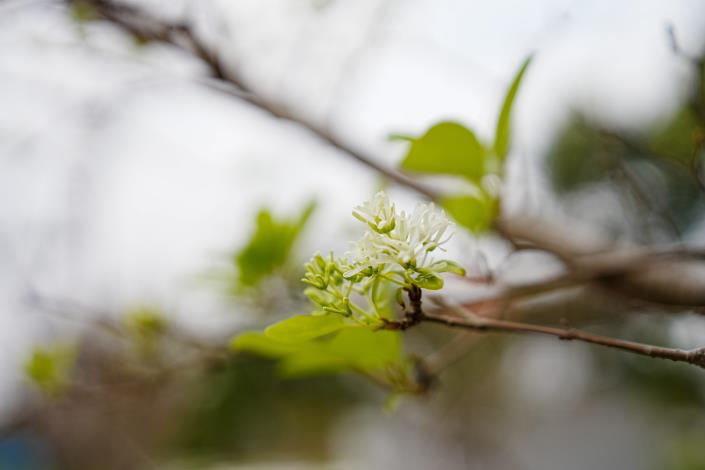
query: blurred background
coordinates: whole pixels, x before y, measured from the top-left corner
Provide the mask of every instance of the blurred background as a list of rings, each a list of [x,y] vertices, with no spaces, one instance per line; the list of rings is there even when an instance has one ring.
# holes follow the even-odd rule
[[[572,237],[629,245],[702,241],[705,231],[699,159],[705,126],[705,4],[699,1],[453,0],[147,0],[116,3],[129,9],[106,10],[104,1],[0,0],[0,443],[0,468],[5,469],[586,469],[590,468],[705,470],[705,375],[697,368],[542,338],[483,335],[438,374],[428,394],[400,398],[357,374],[342,374],[286,378],[277,373],[276,361],[227,351],[231,336],[309,309],[301,293],[302,264],[315,252],[344,252],[360,232],[349,211],[383,187],[405,208],[424,198],[353,159],[346,148],[390,168],[398,166],[408,145],[388,138],[390,134],[419,135],[436,122],[453,119],[473,129],[480,139],[490,140],[504,94],[522,61],[534,54],[513,113],[513,142],[502,192],[504,217],[533,215],[569,230]],[[604,292],[579,287],[528,305],[521,314],[536,321],[569,321],[620,336],[686,348],[705,345],[705,320],[695,313],[633,304]],[[491,233],[475,235],[459,226],[449,254],[475,275],[493,274],[503,285],[540,280],[563,269],[554,257],[534,251],[513,252],[510,244]],[[137,14],[137,24],[188,25],[188,33],[168,41],[123,28],[105,12]],[[420,357],[436,354],[453,336],[435,327],[405,334],[405,350]],[[491,295],[494,286],[473,286],[449,278],[448,294],[462,300]],[[214,63],[248,90],[239,92],[219,78]],[[442,188],[456,183],[436,177],[427,183]],[[188,43],[191,34],[207,51]]]

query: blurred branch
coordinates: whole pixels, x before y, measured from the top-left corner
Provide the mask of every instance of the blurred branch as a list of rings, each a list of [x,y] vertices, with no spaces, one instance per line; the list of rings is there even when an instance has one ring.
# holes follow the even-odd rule
[[[691,100],[691,105],[693,109],[699,117],[701,123],[705,123],[705,53],[699,56],[691,55],[682,48],[677,38],[673,24],[667,24],[666,29],[672,51],[675,55],[684,59],[694,67],[695,69],[698,82],[696,88],[696,92]]]
[[[670,23],[666,25],[666,32],[669,42],[669,44],[674,54],[685,59],[689,62],[695,66],[700,66],[705,65],[705,58],[701,58],[696,56],[691,55],[682,49],[679,42],[675,32],[675,28],[673,24]]]
[[[658,206],[658,202],[653,200],[649,193],[643,188],[639,176],[633,173],[627,164],[622,160],[618,158],[614,172],[625,184],[633,198],[633,201],[647,211],[652,212],[658,216],[670,231],[672,236],[677,239],[682,239],[682,234],[675,220],[668,210]],[[643,228],[647,233],[651,233],[651,225],[646,221]]]
[[[423,361],[429,374],[436,376],[441,372],[466,356],[476,345],[479,336],[471,332],[463,331],[458,333],[453,337],[439,349],[430,355],[424,358]]]
[[[702,270],[705,257],[705,247],[691,247],[679,244],[673,245],[645,247],[615,247],[603,240],[590,240],[582,239],[562,226],[543,221],[516,216],[510,223],[502,222],[498,225],[504,237],[514,244],[527,245],[552,254],[561,259],[569,270],[564,279],[555,279],[550,282],[558,282],[560,286],[588,282],[599,282],[600,286],[634,298],[662,305],[690,307],[705,307],[705,274]],[[531,288],[539,288],[542,292],[544,281]]]
[[[120,340],[134,341],[123,324],[110,318],[105,311],[86,306],[74,300],[49,298],[33,293],[28,299],[28,303],[38,311],[44,312],[62,320],[78,323],[84,326],[95,329]],[[173,323],[169,323],[167,327],[160,335],[166,340],[188,349],[197,354],[198,361],[188,361],[188,363],[200,363],[204,365],[215,364],[227,358],[228,354],[227,347],[205,341],[185,331]],[[182,363],[172,366],[165,367],[165,372],[169,373],[184,368]]]
[[[238,71],[225,65],[216,52],[195,34],[189,23],[169,23],[142,9],[110,0],[64,0],[71,5],[79,3],[92,6],[97,17],[112,23],[142,42],[156,41],[174,46],[191,53],[207,66],[213,78],[233,86],[238,92],[235,96],[277,118],[293,122],[317,136],[322,141],[400,185],[408,187],[430,199],[437,199],[436,193],[413,179],[381,164],[352,148],[322,126],[290,112],[281,105],[258,95],[242,77]]]

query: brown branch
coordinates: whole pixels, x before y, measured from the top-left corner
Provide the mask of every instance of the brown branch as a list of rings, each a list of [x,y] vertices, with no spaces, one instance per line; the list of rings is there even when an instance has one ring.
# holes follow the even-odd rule
[[[451,315],[444,313],[429,313],[422,308],[420,295],[410,310],[406,312],[404,318],[398,321],[387,321],[383,329],[394,330],[405,330],[424,322],[441,324],[451,328],[457,328],[480,333],[487,333],[491,332],[517,334],[534,334],[555,337],[561,340],[582,342],[617,349],[638,355],[655,358],[687,363],[705,369],[705,347],[687,350],[657,346],[605,336],[590,333],[570,328],[563,328],[527,323],[477,315],[469,309],[460,307],[450,307],[441,300],[439,304],[461,315]],[[456,360],[458,355],[456,349],[462,351],[466,346],[464,337],[456,338],[458,344],[452,347],[451,359],[446,358],[438,362],[444,364],[435,364],[431,363],[429,369],[430,373],[437,372],[437,367]]]
[[[155,41],[168,44],[192,53],[208,67],[213,78],[234,87],[238,92],[236,96],[242,100],[277,118],[293,122],[313,134],[325,143],[398,184],[409,188],[432,200],[439,198],[437,193],[409,177],[393,169],[383,165],[345,144],[343,140],[320,125],[292,113],[283,107],[256,94],[253,90],[237,71],[223,63],[216,52],[201,40],[187,23],[169,24],[141,9],[109,0],[65,0],[70,4],[80,1],[93,7],[97,16],[119,27],[129,34],[142,41]]]
[[[411,287],[405,289],[409,300],[409,308],[405,310],[403,319],[396,321],[391,321],[384,319],[384,329],[397,330],[405,330],[420,323],[423,316],[422,299],[422,290],[413,284]]]
[[[535,334],[552,336],[562,340],[578,341],[621,350],[639,355],[695,365],[701,368],[705,368],[705,348],[687,350],[657,346],[598,335],[573,329],[567,329],[477,316],[470,314],[462,318],[444,314],[424,313],[421,321],[441,324],[453,328],[460,328],[480,332],[498,332],[516,334]]]
[[[498,228],[506,239],[517,245],[529,245],[536,249],[552,254],[560,259],[569,271],[566,276],[574,278],[577,283],[596,282],[602,287],[629,297],[661,306],[702,308],[705,304],[705,281],[696,269],[705,258],[705,248],[675,244],[656,246],[632,246],[616,247],[608,240],[582,237],[573,230],[569,231],[563,225],[516,215],[509,224],[505,221],[498,222]]]

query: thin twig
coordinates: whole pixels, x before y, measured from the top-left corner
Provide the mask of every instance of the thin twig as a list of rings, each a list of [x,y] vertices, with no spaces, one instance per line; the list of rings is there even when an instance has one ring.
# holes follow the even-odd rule
[[[666,25],[666,32],[669,43],[673,53],[678,56],[683,58],[690,62],[694,65],[698,65],[702,63],[700,58],[691,55],[682,49],[679,42],[675,32],[675,28],[673,24],[670,23]]]
[[[705,348],[699,348],[688,350],[662,347],[598,335],[573,329],[569,329],[482,317],[475,315],[460,317],[443,314],[425,313],[420,321],[442,324],[449,327],[458,328],[481,332],[501,332],[515,334],[521,334],[525,333],[552,336],[562,340],[578,341],[618,349],[639,355],[695,365],[701,368],[705,368]]]
[[[622,160],[618,159],[616,165],[616,172],[620,175],[631,190],[634,200],[646,210],[652,212],[662,219],[662,220],[669,229],[673,237],[680,240],[682,237],[682,233],[675,220],[666,208],[658,207],[658,204],[642,186],[641,182],[638,175],[634,174],[626,163]],[[650,230],[650,226],[647,221],[646,226],[647,230]]]
[[[458,361],[465,357],[470,350],[475,347],[479,336],[470,332],[462,331],[452,338],[439,349],[423,359],[429,373],[435,376]]]

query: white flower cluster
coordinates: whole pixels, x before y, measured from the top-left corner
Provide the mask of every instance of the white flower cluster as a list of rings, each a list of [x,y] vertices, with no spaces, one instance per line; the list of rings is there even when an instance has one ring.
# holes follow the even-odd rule
[[[360,240],[353,244],[352,250],[342,259],[330,254],[327,258],[317,253],[306,266],[307,271],[302,280],[309,286],[304,292],[317,307],[317,314],[333,313],[354,318],[367,325],[379,324],[386,301],[383,297],[388,290],[380,289],[380,284],[391,284],[400,289],[440,289],[443,285],[442,272],[452,272],[464,276],[464,270],[457,264],[449,260],[433,261],[429,254],[448,241],[452,225],[443,211],[436,210],[432,203],[418,205],[412,213],[397,210],[384,192],[378,192],[373,199],[354,209],[353,216],[367,225],[368,229]],[[366,299],[367,306],[361,305],[350,296],[356,299]]]
[[[443,211],[436,210],[434,203],[418,204],[412,213],[402,211],[398,212],[385,193],[381,191],[374,196],[373,200],[356,207],[353,212],[353,216],[368,225],[369,229],[347,255],[348,264],[353,268],[344,273],[345,278],[349,278],[365,271],[375,271],[385,267],[393,268],[395,264],[405,270],[423,270],[431,267],[434,263],[429,254],[448,241],[451,236],[450,229],[452,224]]]

